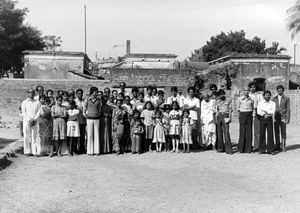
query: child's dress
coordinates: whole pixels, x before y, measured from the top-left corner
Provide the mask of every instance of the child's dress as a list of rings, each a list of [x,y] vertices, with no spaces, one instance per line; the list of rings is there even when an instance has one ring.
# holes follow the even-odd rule
[[[181,111],[177,110],[171,110],[169,116],[170,114],[170,126],[169,135],[180,135],[179,126],[180,128],[180,119]]]
[[[141,144],[142,134],[144,133],[144,129],[142,125],[141,121],[137,121],[136,119],[132,119],[131,124],[131,151],[134,152],[140,153],[141,151]]]
[[[67,136],[70,137],[80,137],[80,133],[79,122],[77,120],[75,121],[68,120],[67,125]],[[68,115],[71,116],[79,115],[80,111],[77,109],[72,109],[74,110],[69,109],[68,111]]]
[[[188,144],[192,144],[192,138],[191,133],[192,135],[192,130],[193,120],[190,118],[183,118],[182,123],[182,134],[181,143]]]
[[[116,121],[114,125],[114,129],[112,130],[114,130],[113,141],[113,151],[118,152],[123,152],[123,140],[124,130],[125,128],[123,123],[120,122],[122,121]]]
[[[145,139],[153,139],[153,128],[154,130],[153,123],[154,125],[153,119],[154,115],[154,111],[152,110],[144,109],[146,110],[143,110],[140,117],[144,119],[145,131]]]
[[[64,118],[59,118],[61,117],[53,119],[53,140],[65,140],[67,135],[67,133],[66,122]],[[53,113],[56,115],[63,115],[67,112],[66,111],[65,107],[56,105],[53,105],[51,109],[52,113]]]
[[[155,143],[159,142],[160,143],[164,143],[166,142],[165,138],[165,134],[164,129],[162,122],[162,118],[156,118],[155,124],[154,131],[153,141],[151,142]]]

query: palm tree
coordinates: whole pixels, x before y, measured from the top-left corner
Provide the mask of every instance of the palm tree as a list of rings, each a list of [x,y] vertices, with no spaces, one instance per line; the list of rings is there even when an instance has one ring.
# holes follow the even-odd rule
[[[288,17],[287,20],[288,23],[287,24],[288,29],[291,33],[291,37],[293,40],[295,36],[300,30],[300,0],[297,0],[295,5],[287,10]]]

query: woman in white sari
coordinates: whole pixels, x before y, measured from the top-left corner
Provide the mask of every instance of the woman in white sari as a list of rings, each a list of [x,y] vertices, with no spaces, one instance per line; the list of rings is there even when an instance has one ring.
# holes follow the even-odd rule
[[[211,99],[210,98],[210,94],[209,92],[205,92],[203,95],[203,99],[204,98],[201,103],[201,120],[202,126],[203,140],[203,144],[205,144],[207,149],[212,149],[216,141],[216,127],[215,123],[214,114],[215,100]]]

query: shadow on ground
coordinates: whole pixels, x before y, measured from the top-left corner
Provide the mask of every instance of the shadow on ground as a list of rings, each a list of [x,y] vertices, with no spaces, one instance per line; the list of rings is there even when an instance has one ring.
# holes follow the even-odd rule
[[[292,144],[294,145],[290,145],[286,146],[286,149],[289,150],[293,150],[300,149],[300,144]]]
[[[4,148],[6,146],[11,143],[16,141],[18,139],[12,139],[0,138],[0,149]]]

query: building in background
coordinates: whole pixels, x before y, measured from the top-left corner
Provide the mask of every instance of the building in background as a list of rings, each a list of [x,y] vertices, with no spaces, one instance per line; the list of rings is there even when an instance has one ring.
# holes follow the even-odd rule
[[[87,55],[81,52],[77,52],[53,51],[24,51],[24,78],[29,79],[84,79],[95,78],[89,71],[89,64],[90,60]]]
[[[277,85],[282,84],[285,88],[289,88],[289,70],[290,56],[286,55],[276,55],[254,54],[233,54],[215,60],[208,63],[210,66],[206,69],[197,71],[196,75],[203,80],[206,87],[213,83],[217,84],[218,88],[229,89],[236,91],[241,91],[250,81],[255,81],[258,87],[258,90],[262,91],[266,89],[271,90],[276,89]]]

